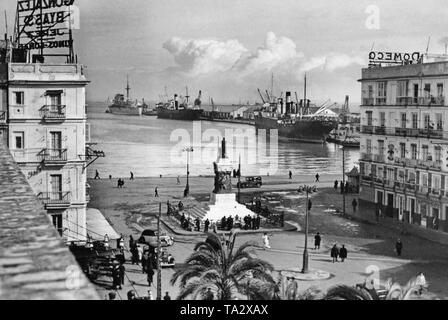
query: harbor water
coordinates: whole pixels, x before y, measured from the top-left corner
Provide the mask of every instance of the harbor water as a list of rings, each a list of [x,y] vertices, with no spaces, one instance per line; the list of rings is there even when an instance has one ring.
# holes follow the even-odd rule
[[[279,139],[275,144],[276,139],[255,135],[255,127],[248,125],[202,121],[195,122],[158,119],[153,116],[136,116],[116,115],[105,113],[106,103],[90,103],[88,109],[88,121],[91,126],[91,141],[95,143],[94,149],[104,151],[106,156],[95,161],[89,168],[89,177],[93,176],[96,169],[104,179],[110,175],[114,177],[128,177],[131,170],[137,177],[182,176],[186,175],[187,157],[190,165],[190,176],[209,176],[214,175],[212,162],[216,161],[219,150],[220,141],[224,135],[228,142],[227,154],[231,160],[231,166],[237,170],[240,157],[242,176],[259,175],[287,175],[290,170],[294,175],[335,174],[342,174],[342,159],[343,151],[340,146],[328,143],[324,144],[310,144]],[[358,165],[359,149],[345,149],[346,171]],[[183,147],[193,147],[193,152],[183,152]],[[232,144],[228,136],[235,137]]]

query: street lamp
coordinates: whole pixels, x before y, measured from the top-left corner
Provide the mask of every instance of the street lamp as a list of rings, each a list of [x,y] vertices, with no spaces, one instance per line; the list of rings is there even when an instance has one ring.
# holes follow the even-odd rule
[[[189,173],[190,175],[189,168],[189,163],[190,153],[194,151],[193,147],[186,147],[182,150],[187,153],[187,180],[186,187],[184,191],[184,197],[187,197],[189,194]]]
[[[312,193],[317,190],[316,186],[312,187],[306,185],[301,188],[306,192],[306,205],[305,226],[305,245],[303,255],[303,262],[302,273],[308,273],[308,263],[309,259],[308,250],[308,237],[309,221],[308,223],[309,217],[309,211],[311,208],[309,200],[309,194]]]

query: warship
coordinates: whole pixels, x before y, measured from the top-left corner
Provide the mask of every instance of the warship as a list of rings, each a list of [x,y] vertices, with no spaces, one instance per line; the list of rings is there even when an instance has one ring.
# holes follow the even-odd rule
[[[127,92],[126,97],[122,94],[116,94],[113,100],[111,105],[108,106],[106,113],[109,113],[119,115],[141,116],[143,113],[143,111],[148,109],[148,106],[143,99],[141,103],[136,100],[131,100],[129,93],[130,93],[129,78],[127,78],[127,82],[126,91]]]

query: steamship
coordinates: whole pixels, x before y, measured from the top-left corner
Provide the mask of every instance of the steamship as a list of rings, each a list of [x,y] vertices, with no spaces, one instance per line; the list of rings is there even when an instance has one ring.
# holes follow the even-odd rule
[[[126,88],[127,94],[126,98],[123,94],[116,94],[111,105],[108,106],[106,113],[109,113],[119,115],[141,116],[144,110],[148,109],[148,105],[143,100],[140,104],[136,99],[135,101],[130,99],[129,96],[130,89],[129,84],[129,80],[127,80],[127,86]]]
[[[157,104],[157,114],[158,118],[163,119],[182,120],[186,120],[193,121],[200,120],[201,115],[203,114],[204,110],[200,108],[201,104],[201,91],[199,91],[199,96],[194,102],[194,106],[188,105],[188,92],[183,103],[179,103],[179,97],[176,93],[174,96],[174,99],[166,102]]]
[[[278,130],[278,136],[286,139],[309,143],[325,143],[331,131],[338,127],[338,118],[328,112],[328,108],[324,107],[319,108],[316,112],[310,113],[310,100],[306,100],[306,92],[305,99],[293,103],[291,99],[291,92],[286,92],[286,101],[283,101],[283,98],[278,98],[277,101],[265,104],[262,110],[255,117],[255,125],[257,132],[261,129],[265,129],[269,135],[270,130]],[[305,81],[305,89],[306,87],[306,79]]]

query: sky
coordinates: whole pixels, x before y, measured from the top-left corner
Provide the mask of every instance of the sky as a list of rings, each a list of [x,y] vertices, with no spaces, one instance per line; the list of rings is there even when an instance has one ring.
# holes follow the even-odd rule
[[[360,83],[361,69],[367,66],[369,50],[404,52],[425,51],[430,36],[429,53],[443,53],[444,49],[441,39],[448,35],[448,2],[443,0],[412,1],[407,0],[383,1],[343,0],[117,0],[74,0],[79,10],[79,29],[74,31],[75,47],[79,62],[86,66],[90,82],[87,93],[89,101],[102,101],[124,91],[127,74],[130,78],[131,97],[156,102],[165,91],[172,97],[175,93],[185,96],[186,86],[194,99],[202,89],[204,103],[211,97],[217,103],[262,102],[256,89],[271,90],[271,75],[274,74],[274,95],[287,91],[297,92],[300,100],[303,95],[304,74],[307,73],[307,96],[313,100],[343,102],[347,94],[353,104],[360,101]],[[10,27],[15,16],[16,0],[0,0],[0,8],[7,11]],[[3,13],[0,17],[0,33],[5,33]]]

